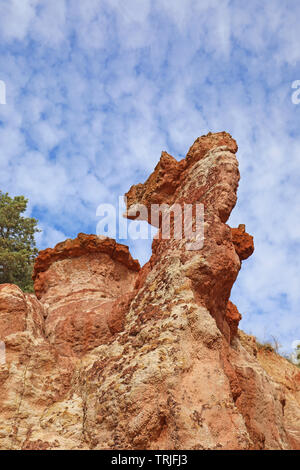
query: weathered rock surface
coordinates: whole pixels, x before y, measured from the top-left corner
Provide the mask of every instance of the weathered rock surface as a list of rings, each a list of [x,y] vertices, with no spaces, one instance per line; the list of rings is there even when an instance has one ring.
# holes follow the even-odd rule
[[[152,204],[204,204],[204,244],[200,250],[187,250],[188,239],[162,239],[162,225],[166,212],[158,220],[159,234],[154,240],[151,259],[141,269],[125,247],[109,239],[81,234],[74,240],[68,240],[40,253],[35,265],[34,273],[36,296],[24,294],[15,285],[0,285],[0,339],[6,344],[6,363],[0,366],[0,449],[300,449],[300,370],[273,352],[258,351],[255,340],[238,330],[240,315],[236,307],[229,300],[231,289],[244,260],[253,253],[253,240],[242,225],[232,230],[226,222],[235,204],[239,177],[236,142],[226,132],[199,137],[188,152],[187,157],[179,162],[165,152],[146,183],[133,186],[126,195],[128,218],[136,218],[135,211],[142,203],[150,210]]]
[[[60,243],[54,248],[41,251],[35,264],[33,277],[36,294],[47,310],[44,327],[46,336],[50,343],[54,345],[60,354],[69,356],[73,354],[79,356],[101,344],[107,343],[112,337],[120,328],[116,323],[123,324],[123,317],[118,313],[120,309],[119,304],[133,289],[140,266],[137,260],[132,259],[127,246],[118,244],[114,240],[107,238],[100,238],[95,235],[79,234],[77,238]]]

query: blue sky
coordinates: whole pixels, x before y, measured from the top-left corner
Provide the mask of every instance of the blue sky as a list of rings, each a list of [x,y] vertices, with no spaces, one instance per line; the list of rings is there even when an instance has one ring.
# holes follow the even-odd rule
[[[238,141],[241,178],[238,202],[229,221],[233,227],[245,222],[247,231],[255,236],[255,254],[245,262],[232,292],[232,298],[243,315],[242,328],[266,341],[275,336],[287,352],[293,340],[300,339],[299,309],[300,305],[300,198],[299,189],[300,167],[300,106],[292,103],[292,83],[300,78],[300,1],[184,0],[13,0],[0,0],[0,79],[6,83],[7,105],[0,105],[0,189],[13,195],[24,194],[30,201],[28,213],[38,218],[43,231],[37,238],[39,249],[51,246],[80,232],[95,233],[97,224],[96,209],[100,203],[114,203],[133,183],[144,182],[164,150],[181,159],[197,137],[205,133],[226,130]],[[143,262],[150,256],[150,241],[130,242],[131,252]]]

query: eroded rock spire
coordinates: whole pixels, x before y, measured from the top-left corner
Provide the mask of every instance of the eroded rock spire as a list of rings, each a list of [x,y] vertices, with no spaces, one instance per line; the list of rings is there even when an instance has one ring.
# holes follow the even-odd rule
[[[6,346],[6,363],[0,366],[0,449],[283,449],[300,448],[300,370],[274,353],[259,350],[254,338],[238,330],[240,315],[237,308],[229,299],[232,286],[245,259],[253,253],[253,240],[242,224],[237,228],[231,228],[226,223],[235,204],[239,178],[236,142],[228,133],[222,132],[199,137],[189,150],[185,159],[178,161],[165,152],[145,183],[133,186],[127,194],[127,216],[135,219],[135,209],[142,205],[147,208],[147,221],[153,204],[179,205],[190,204],[204,204],[204,243],[200,250],[187,250],[188,239],[172,236],[167,239],[162,236],[162,226],[166,213],[157,219],[158,235],[153,241],[152,257],[142,268],[129,254],[128,248],[110,239],[81,234],[75,239],[58,244],[55,248],[42,251],[36,261],[34,272],[36,295],[24,294],[15,285],[0,285],[0,338]]]

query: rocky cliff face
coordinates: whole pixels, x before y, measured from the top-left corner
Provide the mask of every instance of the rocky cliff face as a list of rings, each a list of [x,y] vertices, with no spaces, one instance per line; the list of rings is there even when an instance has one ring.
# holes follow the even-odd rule
[[[6,344],[6,363],[0,366],[0,449],[300,449],[300,370],[273,352],[258,350],[255,339],[238,330],[240,315],[235,305],[229,301],[230,291],[244,260],[253,253],[253,240],[243,225],[231,229],[226,222],[235,204],[239,177],[236,142],[226,132],[199,137],[190,149],[186,158],[179,162],[164,152],[154,171],[145,183],[133,186],[127,194],[127,216],[134,219],[141,204],[150,209],[153,204],[204,204],[204,244],[199,250],[187,250],[187,238],[177,239],[173,229],[170,240],[162,237],[162,226],[166,213],[155,221],[160,230],[154,241],[151,259],[142,267],[129,255],[128,248],[110,239],[81,234],[74,240],[68,240],[40,253],[35,265],[34,275],[36,296],[22,293],[16,286],[5,284],[0,286],[0,339]],[[155,223],[147,214],[146,220]]]

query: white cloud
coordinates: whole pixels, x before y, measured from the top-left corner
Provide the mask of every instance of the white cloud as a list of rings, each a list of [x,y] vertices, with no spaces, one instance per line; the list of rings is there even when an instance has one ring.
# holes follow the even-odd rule
[[[58,243],[68,238],[63,232],[54,228],[53,227],[46,224],[42,224],[39,228],[40,228],[41,232],[37,233],[35,238],[38,245],[39,245],[40,249],[45,249],[49,247],[53,247]]]
[[[35,16],[35,6],[38,4],[39,0],[22,0],[22,3],[18,0],[12,0],[8,1],[2,1],[0,4],[1,32],[4,39],[17,39],[22,40],[26,35],[28,31],[30,24],[32,20]]]

